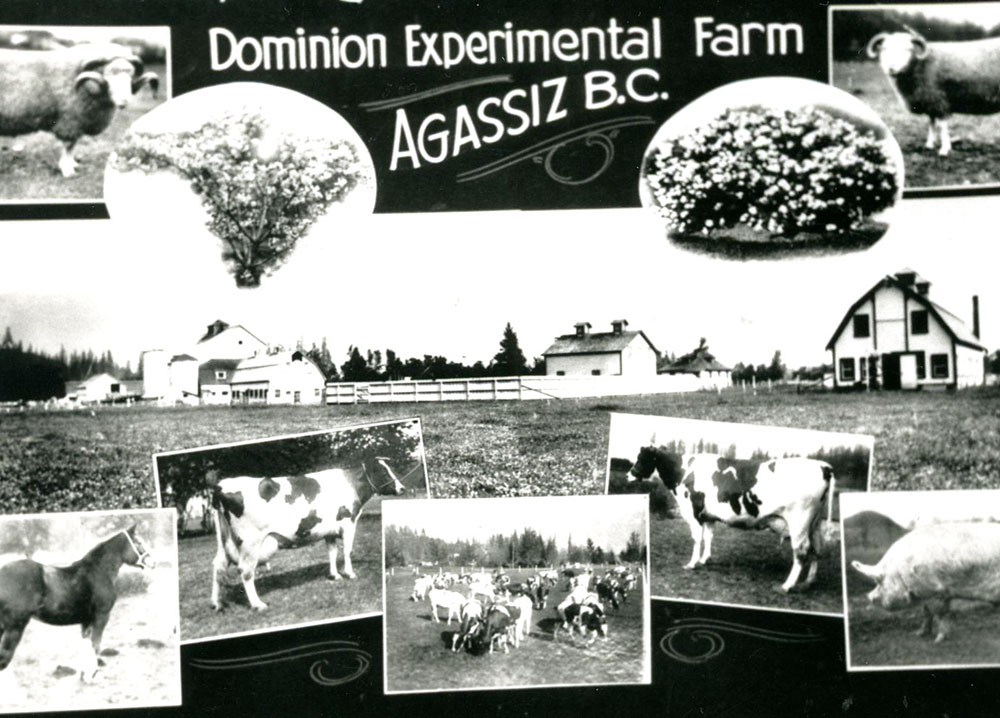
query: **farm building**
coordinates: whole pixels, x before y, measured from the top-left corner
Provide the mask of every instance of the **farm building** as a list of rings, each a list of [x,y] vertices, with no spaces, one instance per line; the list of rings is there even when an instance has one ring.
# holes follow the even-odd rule
[[[310,404],[317,405],[322,403],[325,378],[322,372],[302,351],[296,350],[261,355],[240,361],[236,366],[231,379],[232,403],[258,404]]]
[[[102,373],[81,381],[67,382],[65,387],[66,399],[71,402],[82,404],[121,401],[139,397],[142,392],[142,381],[120,380],[107,373]]]
[[[143,356],[144,397],[172,403],[219,405],[255,403],[266,404],[318,404],[322,402],[325,379],[320,369],[300,351],[268,352],[267,344],[241,326],[231,326],[220,320],[208,325],[206,333],[186,353],[172,354],[162,350],[146,351]]]
[[[575,325],[575,333],[559,336],[543,354],[546,362],[546,375],[551,376],[656,376],[659,352],[642,331],[627,330],[628,320],[620,319],[612,322],[612,331],[592,333],[590,322],[582,322]]]
[[[912,270],[905,269],[881,280],[850,307],[825,347],[833,353],[835,387],[868,386],[889,389],[910,389],[926,387],[958,388],[983,384],[985,380],[984,349],[979,340],[978,297],[973,297],[972,330],[959,318],[930,299],[930,283]]]
[[[732,382],[732,369],[723,365],[710,353],[707,345],[703,341],[695,350],[672,361],[663,357],[657,364],[657,374],[682,375],[693,375],[705,381],[707,386],[712,388],[729,386]]]

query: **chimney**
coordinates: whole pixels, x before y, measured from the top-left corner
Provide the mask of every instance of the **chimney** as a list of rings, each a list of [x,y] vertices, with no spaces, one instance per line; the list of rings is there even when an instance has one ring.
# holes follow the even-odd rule
[[[902,285],[908,287],[914,284],[916,278],[916,274],[913,270],[905,269],[896,273],[895,276],[896,280]]]
[[[973,328],[972,330],[974,335],[978,340],[980,337],[980,324],[979,301],[978,295],[974,295],[972,299],[973,305]]]
[[[589,322],[581,322],[574,325],[575,327],[577,337],[582,337],[586,336],[589,332],[591,325]]]
[[[616,319],[611,322],[612,326],[613,334],[617,335],[621,335],[628,324],[628,321],[624,319]]]
[[[924,281],[920,281],[915,284],[915,288],[918,294],[925,296],[927,296],[929,293],[930,282]]]

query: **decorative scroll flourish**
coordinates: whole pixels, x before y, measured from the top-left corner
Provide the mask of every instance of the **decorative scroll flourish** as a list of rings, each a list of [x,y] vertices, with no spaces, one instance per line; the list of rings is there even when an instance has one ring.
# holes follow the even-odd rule
[[[360,103],[359,106],[369,112],[391,109],[413,103],[424,99],[462,90],[471,87],[492,84],[509,83],[513,81],[512,75],[495,75],[458,82],[399,97]]]
[[[799,633],[783,631],[776,631],[738,623],[711,619],[679,619],[671,626],[660,640],[659,645],[661,650],[672,659],[685,663],[694,664],[704,663],[715,658],[725,650],[726,642],[722,634],[724,632],[748,636],[780,643],[816,643],[824,640],[820,634],[809,631]]]
[[[359,647],[356,642],[335,640],[308,644],[275,652],[223,659],[194,659],[189,662],[192,667],[207,670],[237,670],[283,662],[294,661],[322,656],[311,662],[308,672],[311,679],[318,684],[325,686],[334,686],[344,684],[357,679],[369,671],[373,655]]]
[[[654,120],[647,116],[632,116],[602,121],[563,133],[501,159],[471,170],[461,173],[457,177],[458,183],[476,180],[525,161],[530,160],[542,166],[550,178],[559,183],[569,185],[581,185],[592,181],[602,174],[610,165],[615,155],[614,139],[618,136],[620,129],[627,127],[654,124]],[[553,162],[559,151],[575,143],[581,143],[586,146],[596,148],[603,154],[600,165],[597,169],[582,177],[573,177],[562,174],[555,170]]]

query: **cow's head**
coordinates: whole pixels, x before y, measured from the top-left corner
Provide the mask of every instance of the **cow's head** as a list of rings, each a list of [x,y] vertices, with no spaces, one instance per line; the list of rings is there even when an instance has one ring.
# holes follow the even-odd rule
[[[391,469],[388,463],[388,457],[376,457],[364,465],[365,478],[376,493],[382,495],[401,495],[405,493],[406,489]]]
[[[651,479],[656,475],[668,489],[674,490],[681,481],[683,474],[681,467],[681,457],[665,450],[654,446],[645,446],[640,448],[638,455],[627,477],[628,482]]]

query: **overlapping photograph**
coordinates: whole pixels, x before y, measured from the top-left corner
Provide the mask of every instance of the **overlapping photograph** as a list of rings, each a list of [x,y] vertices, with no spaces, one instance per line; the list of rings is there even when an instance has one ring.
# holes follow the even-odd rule
[[[173,512],[159,509],[126,511],[21,515],[0,517],[0,712],[106,709],[181,705],[178,617],[177,546]]]
[[[578,496],[481,499],[447,499],[387,503],[383,514],[385,577],[384,599],[385,681],[386,694],[483,689],[646,683],[650,682],[647,503],[643,497]]]
[[[837,614],[841,613],[837,495],[868,490],[874,440],[868,436],[776,427],[613,413],[611,417],[608,471],[608,493],[648,493],[651,507],[651,592],[655,597],[814,613]]]
[[[1000,617],[995,610],[1000,600],[1000,490],[956,490],[952,491],[878,492],[842,496],[845,625],[849,671],[925,668],[1000,667],[997,633]]]
[[[420,419],[405,419],[299,435],[158,454],[152,459],[163,506],[175,508],[180,531],[181,638],[186,641],[372,615],[380,610],[381,515],[384,499],[429,497]]]

